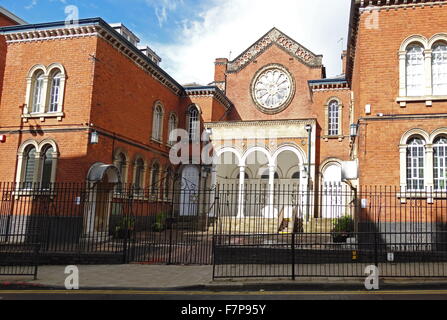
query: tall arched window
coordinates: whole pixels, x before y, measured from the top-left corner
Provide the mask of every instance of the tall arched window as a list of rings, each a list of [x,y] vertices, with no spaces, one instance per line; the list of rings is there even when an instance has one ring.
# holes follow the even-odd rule
[[[447,191],[447,137],[440,137],[435,140],[434,145],[434,180],[435,190],[440,191]]]
[[[160,143],[162,139],[163,117],[163,109],[161,105],[157,104],[154,109],[153,120],[153,125],[152,138]]]
[[[135,189],[138,194],[142,193],[142,192],[144,188],[144,181],[145,165],[144,161],[140,158],[136,161],[135,166],[135,176],[134,185]]]
[[[168,199],[170,198],[169,196],[172,192],[172,191],[173,171],[171,167],[169,167],[166,172],[166,174],[164,182],[164,189],[163,193],[164,199]]]
[[[188,113],[188,127],[189,137],[191,141],[196,142],[200,141],[200,124],[199,111],[196,106],[191,106]]]
[[[409,190],[418,191],[424,191],[425,179],[425,142],[422,138],[418,137],[413,137],[408,141],[407,148],[407,186]]]
[[[160,165],[156,162],[152,165],[151,180],[151,185],[152,195],[157,195],[159,190],[159,186],[160,170]]]
[[[177,129],[178,124],[176,115],[172,113],[170,116],[169,121],[168,127],[169,133],[169,144],[171,145],[175,143],[176,141],[174,137],[170,135]]]
[[[447,95],[447,44],[438,42],[434,45],[432,53],[432,67],[433,95]]]
[[[61,85],[62,73],[57,68],[56,71],[51,75],[50,80],[51,85],[50,94],[50,101],[49,105],[48,112],[52,113],[60,111],[61,89]]]
[[[33,86],[32,105],[31,112],[34,113],[38,113],[43,112],[44,100],[44,80],[45,76],[43,71],[39,70],[34,76],[33,81]]]
[[[328,110],[328,135],[331,136],[337,136],[340,134],[339,129],[340,120],[339,113],[339,105],[338,101],[334,100],[329,103]]]
[[[30,146],[25,150],[24,154],[23,163],[24,168],[22,181],[23,183],[23,188],[28,189],[28,188],[32,188],[35,181],[36,158],[36,154],[37,150],[34,146]]]
[[[127,179],[126,180],[127,168],[127,159],[125,155],[121,152],[122,153],[119,153],[115,161],[115,164],[119,171],[121,176],[121,182],[117,187],[116,191],[120,194],[123,190],[124,184],[126,183]]]
[[[407,96],[423,96],[424,94],[425,83],[424,64],[424,47],[418,44],[414,44],[407,47],[406,62],[406,80]]]
[[[42,176],[41,180],[42,188],[45,189],[49,189],[51,186],[52,181],[53,165],[53,158],[54,150],[52,146],[45,146],[42,150],[42,164],[41,162],[42,170]]]

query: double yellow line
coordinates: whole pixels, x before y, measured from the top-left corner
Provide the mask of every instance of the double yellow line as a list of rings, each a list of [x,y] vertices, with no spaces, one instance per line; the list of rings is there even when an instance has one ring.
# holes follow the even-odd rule
[[[25,294],[36,295],[133,295],[148,296],[161,295],[198,296],[277,296],[281,295],[292,296],[329,296],[340,295],[344,296],[349,295],[359,296],[366,295],[435,295],[447,295],[447,290],[402,290],[366,291],[282,291],[236,292],[229,291],[227,292],[203,291],[156,291],[122,290],[3,290],[5,291],[0,290],[0,297],[3,295],[21,295]]]

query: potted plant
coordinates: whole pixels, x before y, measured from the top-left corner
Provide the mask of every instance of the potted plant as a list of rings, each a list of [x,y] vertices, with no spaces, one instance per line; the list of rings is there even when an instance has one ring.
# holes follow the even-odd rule
[[[349,216],[345,216],[334,220],[334,227],[331,232],[334,244],[335,243],[346,243],[348,238],[351,238],[355,230],[354,220],[350,217]]]
[[[122,217],[120,221],[116,227],[115,228],[115,236],[117,239],[121,239],[130,238],[134,231],[135,227],[135,219],[132,217]]]
[[[167,215],[164,213],[160,213],[156,215],[155,222],[152,227],[152,230],[155,232],[161,232],[166,230],[166,225]]]

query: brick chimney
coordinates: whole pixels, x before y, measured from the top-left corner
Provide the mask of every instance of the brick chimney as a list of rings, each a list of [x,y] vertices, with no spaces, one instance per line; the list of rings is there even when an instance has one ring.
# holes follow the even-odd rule
[[[215,71],[214,82],[225,82],[226,80],[226,74],[228,62],[228,59],[226,58],[217,58],[215,62]]]

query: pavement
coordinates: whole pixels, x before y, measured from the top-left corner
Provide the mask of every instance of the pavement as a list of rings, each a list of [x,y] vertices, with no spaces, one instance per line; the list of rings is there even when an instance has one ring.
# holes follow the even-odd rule
[[[282,279],[238,279],[233,281],[225,280],[212,281],[213,266],[178,266],[129,264],[123,265],[78,266],[79,272],[79,284],[81,290],[204,290],[215,291],[234,290],[238,291],[287,290],[364,290],[364,279],[342,278],[299,278],[296,282],[286,278]],[[52,289],[65,289],[65,281],[68,276],[65,272],[65,266],[40,266],[38,274],[38,279],[33,281],[32,277],[18,276],[0,276],[0,290],[37,288]],[[381,289],[388,289],[405,290],[410,288],[429,289],[447,289],[447,279],[419,279],[393,279],[381,281]]]

